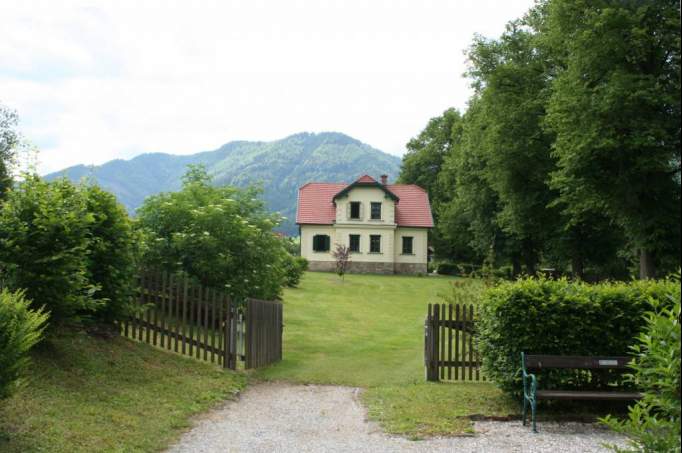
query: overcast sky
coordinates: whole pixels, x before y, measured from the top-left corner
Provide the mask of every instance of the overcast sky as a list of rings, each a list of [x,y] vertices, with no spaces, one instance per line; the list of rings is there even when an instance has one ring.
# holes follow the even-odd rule
[[[40,149],[40,173],[55,171],[77,163],[98,164],[116,158],[128,158],[144,152],[160,151],[178,154],[214,149],[231,140],[272,140],[303,131],[340,131],[387,152],[402,156],[405,143],[422,129],[429,119],[451,106],[464,109],[471,90],[462,74],[467,66],[464,54],[475,32],[490,37],[499,36],[508,21],[523,14],[531,5],[531,0],[349,1],[160,1],[56,1],[0,0],[0,102],[18,111],[23,134]]]

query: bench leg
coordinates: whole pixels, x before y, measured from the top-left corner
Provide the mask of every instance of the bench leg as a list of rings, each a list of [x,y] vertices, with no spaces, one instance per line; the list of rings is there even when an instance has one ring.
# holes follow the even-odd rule
[[[526,397],[524,395],[523,400],[522,420],[523,427],[524,426],[526,426],[527,412],[527,408],[528,402]]]
[[[531,401],[532,421],[532,431],[535,433],[537,433],[536,424],[536,401],[534,400],[532,401]]]

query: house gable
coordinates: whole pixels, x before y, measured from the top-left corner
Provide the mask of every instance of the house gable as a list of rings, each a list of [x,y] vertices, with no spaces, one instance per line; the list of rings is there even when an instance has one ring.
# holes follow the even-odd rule
[[[433,228],[433,220],[428,195],[425,191],[416,185],[394,184],[384,185],[365,175],[351,184],[317,183],[309,183],[299,188],[296,223],[300,225],[333,225],[339,221],[337,206],[348,200],[348,195],[352,190],[362,188],[375,188],[382,191],[385,197],[388,192],[394,196],[387,195],[393,202],[393,222],[399,227]]]

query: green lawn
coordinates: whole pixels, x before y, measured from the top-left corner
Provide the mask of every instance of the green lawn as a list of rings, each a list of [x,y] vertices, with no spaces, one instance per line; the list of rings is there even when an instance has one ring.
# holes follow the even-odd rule
[[[368,407],[370,417],[380,422],[387,431],[415,437],[438,434],[457,434],[469,432],[471,425],[469,415],[502,416],[518,412],[518,406],[488,383],[449,383],[435,384],[425,382],[423,362],[423,326],[427,303],[440,302],[439,294],[450,294],[454,279],[442,277],[347,275],[343,281],[334,274],[308,272],[304,277],[299,288],[287,289],[284,295],[285,310],[284,361],[255,374],[261,379],[283,380],[304,383],[339,384],[366,388],[363,398]]]
[[[35,350],[28,386],[8,400],[0,404],[0,452],[48,451],[52,452],[135,451],[161,451],[188,426],[191,416],[234,396],[245,384],[244,376],[195,360],[159,350],[147,345],[120,338],[113,340],[102,340],[80,333],[62,335],[40,345]]]

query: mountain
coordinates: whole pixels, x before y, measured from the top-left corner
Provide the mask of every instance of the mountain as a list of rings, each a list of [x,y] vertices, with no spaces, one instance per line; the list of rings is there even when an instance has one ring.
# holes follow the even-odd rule
[[[365,173],[376,177],[385,173],[394,181],[399,172],[400,159],[376,149],[344,134],[331,132],[319,133],[299,133],[277,141],[265,142],[233,141],[215,150],[189,155],[174,155],[162,153],[143,154],[129,160],[114,160],[99,166],[78,165],[47,175],[47,180],[65,176],[74,181],[87,177],[91,178],[104,188],[114,193],[132,214],[147,196],[162,192],[178,190],[181,186],[181,177],[189,164],[204,164],[218,185],[234,185],[242,187],[252,184],[263,184],[264,198],[269,209],[279,212],[287,218],[279,230],[289,234],[297,234],[297,229],[294,223],[298,188],[308,182],[350,182]]]

